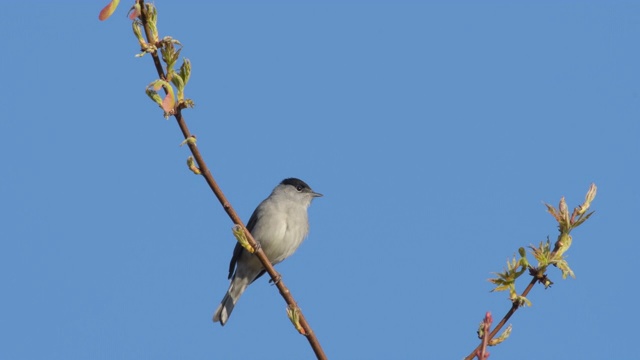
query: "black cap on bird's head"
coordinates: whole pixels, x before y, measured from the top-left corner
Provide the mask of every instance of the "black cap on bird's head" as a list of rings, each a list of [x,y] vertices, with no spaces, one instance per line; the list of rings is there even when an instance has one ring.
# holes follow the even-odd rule
[[[286,178],[288,179],[284,179],[281,183],[283,185],[290,185],[294,187],[298,192],[305,192],[309,193],[314,197],[320,197],[324,195],[317,193],[312,190],[308,184],[301,180],[297,178]]]

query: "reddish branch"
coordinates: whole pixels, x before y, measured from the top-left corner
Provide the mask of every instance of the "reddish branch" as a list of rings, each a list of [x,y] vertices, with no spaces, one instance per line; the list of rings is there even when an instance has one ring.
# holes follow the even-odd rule
[[[487,342],[491,341],[503,327],[513,314],[517,311],[520,306],[519,302],[514,301],[511,307],[502,319],[491,332],[486,339]],[[539,282],[542,278],[536,277],[536,272],[532,272],[533,278],[523,292],[522,291],[521,297],[527,297],[527,296],[537,282]],[[465,360],[472,360],[478,353],[483,346],[485,339],[464,359]],[[551,252],[551,257],[553,258],[556,252],[556,251]]]
[[[482,342],[480,348],[476,351],[476,355],[479,360],[484,360],[488,359],[489,355],[487,348],[489,340],[489,332],[491,324],[493,320],[490,312],[487,312],[484,320],[482,326]]]
[[[234,224],[240,226],[246,234],[249,244],[256,250],[255,255],[261,262],[269,275],[277,287],[280,293],[290,308],[299,310],[298,306],[295,300],[267,257],[245,226],[231,205],[214,179],[195,143],[196,142],[187,142],[190,150],[201,172],[203,177]],[[318,360],[327,358],[322,348],[313,331],[303,315],[301,311],[299,311],[299,322],[304,331],[303,335],[307,338]],[[141,10],[139,17],[143,25],[146,37],[148,42],[153,43],[154,41],[147,19],[146,12],[143,0],[137,0]],[[177,106],[174,116],[185,139],[189,139],[192,135],[181,112],[181,107]],[[167,80],[159,57],[156,50],[151,55],[160,80]]]

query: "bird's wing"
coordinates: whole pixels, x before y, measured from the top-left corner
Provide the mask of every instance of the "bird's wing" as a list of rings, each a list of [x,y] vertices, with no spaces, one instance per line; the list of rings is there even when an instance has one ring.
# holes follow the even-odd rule
[[[241,243],[237,242],[233,252],[233,254],[230,262],[229,269],[228,280],[229,278],[230,280],[233,275],[236,265],[237,262],[240,256],[244,249],[240,244]]]

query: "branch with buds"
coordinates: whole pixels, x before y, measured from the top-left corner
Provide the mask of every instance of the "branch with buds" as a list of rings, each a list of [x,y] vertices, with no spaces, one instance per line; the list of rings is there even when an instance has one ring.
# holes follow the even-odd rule
[[[298,332],[305,336],[318,359],[327,359],[324,351],[293,297],[259,245],[247,229],[215,181],[196,145],[196,138],[189,130],[181,110],[194,107],[194,102],[190,99],[185,98],[185,88],[191,76],[191,64],[188,59],[183,59],[182,64],[176,69],[182,49],[182,45],[179,41],[168,36],[160,39],[157,27],[157,10],[153,4],[146,3],[142,0],[137,0],[129,13],[129,17],[133,22],[133,31],[142,51],[136,57],[142,57],[147,54],[151,56],[159,78],[150,83],[146,89],[147,96],[162,109],[165,118],[174,117],[185,139],[180,146],[187,144],[192,154],[187,161],[188,168],[195,174],[203,177],[234,224],[233,231],[234,235],[239,242],[259,259],[287,304],[286,312]],[[113,0],[100,12],[99,19],[104,21],[114,12],[120,0]],[[162,90],[164,97],[158,93]]]
[[[542,242],[537,246],[529,246],[532,255],[537,262],[537,266],[532,266],[526,257],[527,253],[525,249],[521,247],[518,251],[519,259],[514,256],[513,259],[507,261],[507,267],[503,272],[497,273],[495,278],[488,280],[496,286],[492,291],[509,291],[509,298],[512,304],[511,308],[493,330],[488,334],[490,323],[485,317],[478,331],[478,335],[482,342],[464,360],[470,360],[475,357],[484,360],[488,357],[486,346],[493,346],[507,339],[511,331],[511,324],[499,337],[495,337],[508,320],[520,307],[532,305],[526,297],[536,283],[541,283],[546,289],[554,283],[547,276],[546,272],[549,266],[555,266],[561,271],[563,280],[569,276],[575,277],[564,256],[565,252],[569,249],[572,243],[571,231],[586,221],[594,212],[587,212],[596,196],[597,188],[595,184],[591,184],[583,203],[575,208],[570,215],[564,196],[562,197],[557,208],[545,203],[547,210],[558,223],[559,234],[552,249],[549,238],[546,242]],[[515,285],[516,280],[526,272],[532,277],[528,285],[522,293],[518,294]]]

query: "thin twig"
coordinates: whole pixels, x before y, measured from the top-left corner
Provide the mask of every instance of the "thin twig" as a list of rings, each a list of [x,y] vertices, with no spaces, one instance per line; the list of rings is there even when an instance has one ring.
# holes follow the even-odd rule
[[[558,221],[560,233],[552,251],[548,253],[549,242],[548,240],[546,246],[541,243],[539,248],[531,247],[539,267],[531,267],[526,260],[524,248],[519,250],[523,262],[518,266],[528,267],[532,279],[520,296],[512,300],[512,306],[499,323],[482,343],[475,348],[464,360],[472,360],[484,345],[490,342],[510,318],[522,305],[527,296],[538,281],[548,288],[552,283],[545,275],[550,264],[560,269],[564,278],[573,274],[562,254],[570,248],[572,240],[570,232],[589,218],[594,212],[586,213],[597,194],[597,187],[593,182],[587,192],[584,202],[573,210],[573,214],[569,216],[568,208],[564,196],[560,201],[557,209],[546,203],[547,211]],[[515,258],[513,263],[505,274],[497,274],[501,277],[512,276],[515,265]],[[504,281],[492,279],[492,282],[500,284],[497,289],[502,287],[504,290]],[[506,338],[510,332],[510,327],[502,337]],[[498,338],[499,342],[505,339]],[[516,278],[521,275],[517,273]]]
[[[492,321],[492,317],[490,312],[487,312],[483,321],[482,326],[483,331],[482,334],[482,340],[480,348],[477,350],[476,355],[479,360],[486,360],[490,354],[487,352],[487,348],[489,341],[489,332]]]
[[[511,307],[509,310],[491,332],[487,338],[487,342],[492,340],[502,328],[510,318],[520,307],[519,302],[513,302]],[[533,278],[525,289],[521,294],[521,297],[526,297],[528,294],[539,280],[535,275]],[[472,360],[476,355],[483,345],[482,341],[464,360]],[[551,253],[552,259],[556,252],[555,251]]]
[[[247,229],[214,179],[195,143],[196,142],[187,142],[190,150],[205,180],[234,224],[240,226],[246,234],[249,244],[256,250],[254,254],[258,258],[277,287],[280,293],[290,308],[299,310],[297,303],[265,254]],[[299,321],[301,326],[304,330],[304,334],[311,346],[317,358],[324,360],[327,358],[315,334],[306,320],[301,311],[299,311]],[[174,116],[185,139],[189,139],[192,136],[182,115],[181,108],[178,106]],[[153,41],[147,18],[143,0],[137,0],[140,6],[141,12],[139,17],[143,25],[146,37],[149,42]],[[157,72],[160,79],[166,80],[166,76],[158,55],[156,50],[151,54]]]

